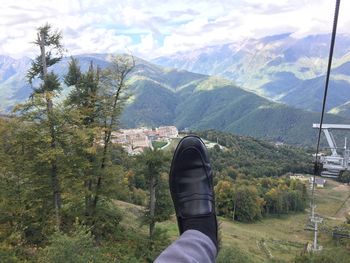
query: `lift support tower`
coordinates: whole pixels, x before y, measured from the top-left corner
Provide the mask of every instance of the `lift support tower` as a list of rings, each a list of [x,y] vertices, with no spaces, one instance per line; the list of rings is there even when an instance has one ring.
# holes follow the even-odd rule
[[[350,150],[347,149],[347,139],[345,136],[345,143],[342,154],[337,153],[337,147],[333,135],[330,130],[350,130],[350,125],[342,124],[322,124],[322,129],[325,135],[331,151],[331,155],[326,156],[322,155],[318,156],[320,163],[322,164],[323,170],[321,173],[321,176],[328,177],[334,177],[332,178],[338,177],[341,172],[345,170],[348,170],[350,165],[349,162]],[[320,124],[313,124],[313,128],[318,129],[320,128]]]

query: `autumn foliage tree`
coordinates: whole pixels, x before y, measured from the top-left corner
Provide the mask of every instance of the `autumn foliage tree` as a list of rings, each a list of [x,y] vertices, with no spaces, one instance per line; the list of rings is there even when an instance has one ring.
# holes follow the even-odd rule
[[[218,214],[220,215],[224,215],[228,216],[232,215],[233,217],[234,201],[234,185],[231,181],[225,180],[220,180],[215,187],[216,201],[216,205]]]
[[[219,181],[215,187],[216,197],[216,203],[218,214],[240,221],[249,222],[260,219],[265,215],[276,215],[287,214],[291,212],[297,212],[304,211],[308,198],[305,184],[296,180],[268,178],[254,179],[249,181],[245,180],[241,180],[231,181],[228,176],[227,179]]]

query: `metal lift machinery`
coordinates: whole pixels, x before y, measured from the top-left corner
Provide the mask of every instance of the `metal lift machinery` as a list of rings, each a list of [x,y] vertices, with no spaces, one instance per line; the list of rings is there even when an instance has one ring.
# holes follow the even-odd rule
[[[337,146],[331,130],[346,130],[350,131],[350,125],[342,124],[322,124],[322,130],[324,133],[328,143],[331,151],[331,155],[323,155],[321,154],[318,156],[319,160],[322,165],[323,169],[320,176],[326,177],[330,177],[335,178],[339,176],[342,171],[348,170],[350,166],[349,162],[350,150],[347,149],[347,139],[345,136],[345,143],[343,148],[337,148]],[[320,124],[313,124],[313,128],[318,129],[320,128]],[[342,149],[342,153],[340,153],[336,150],[339,150]]]

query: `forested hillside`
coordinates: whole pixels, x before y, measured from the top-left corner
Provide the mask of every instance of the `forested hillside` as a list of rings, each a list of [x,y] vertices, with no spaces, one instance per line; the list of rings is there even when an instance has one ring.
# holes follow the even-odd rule
[[[317,131],[312,129],[312,123],[319,123],[319,114],[290,107],[283,104],[273,102],[250,92],[245,91],[226,79],[193,73],[186,71],[159,67],[139,58],[135,58],[135,66],[128,76],[127,80],[130,95],[127,101],[121,117],[121,123],[123,127],[175,125],[180,129],[200,130],[213,129],[275,141],[298,145],[314,145]],[[10,110],[15,103],[24,101],[31,93],[32,89],[26,81],[26,72],[22,66],[7,79],[0,86],[0,100],[2,108]],[[111,64],[111,55],[101,55],[91,54],[74,57],[81,68],[82,72],[87,72],[91,64],[103,70]],[[67,73],[70,59],[63,57],[61,61],[49,67],[49,71],[54,71],[61,83],[61,91],[57,96],[56,100],[63,101],[71,89],[64,81],[64,77]],[[349,123],[348,119],[328,113],[325,118],[325,122],[336,123]],[[300,93],[297,97],[304,98]]]
[[[210,150],[210,154],[212,159],[214,170],[220,174],[227,174],[234,179],[240,176],[245,178],[268,177],[278,177],[289,172],[298,173],[312,173],[312,152],[312,148],[308,150],[303,149],[286,145],[277,146],[271,143],[249,137],[239,136],[213,130],[207,131],[199,132],[200,136],[211,141],[217,141],[228,149],[227,151],[216,148]]]
[[[127,127],[135,127],[143,125],[157,126],[174,124],[180,129],[201,130],[212,129],[276,141],[299,145],[311,145],[315,142],[316,131],[312,129],[312,123],[319,123],[319,114],[294,108],[265,99],[253,93],[245,91],[236,86],[231,82],[221,78],[196,74],[184,71],[168,70],[149,64],[142,63],[136,66],[135,74],[129,79],[130,88],[132,95],[121,117],[122,123]],[[337,123],[348,123],[347,119],[335,115],[327,114],[324,122]],[[169,80],[170,78],[176,80],[179,76],[186,80],[180,83]]]

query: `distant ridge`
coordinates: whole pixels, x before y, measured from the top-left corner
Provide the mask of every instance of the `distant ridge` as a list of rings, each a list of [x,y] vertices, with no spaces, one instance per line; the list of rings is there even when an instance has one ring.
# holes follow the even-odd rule
[[[290,37],[291,34],[294,34],[291,32],[287,33],[285,33],[274,35],[264,36],[266,37],[261,38],[261,41],[266,42],[268,42],[280,40]]]
[[[319,114],[298,109],[277,103],[240,88],[230,81],[221,77],[209,76],[176,69],[157,66],[140,58],[136,58],[137,64],[128,80],[131,96],[126,105],[121,118],[121,123],[123,127],[174,125],[180,129],[202,130],[213,129],[261,138],[268,140],[300,145],[311,145],[317,133],[311,127],[313,122],[318,121]],[[25,76],[27,68],[22,67],[4,82],[0,83],[0,94],[1,106],[4,112],[9,111],[14,104],[25,100],[32,91],[30,86],[26,83]],[[91,61],[102,68],[109,65],[111,56],[107,54],[90,54],[76,56],[83,70],[87,70]],[[62,78],[67,71],[67,65],[70,59],[66,57],[51,69]],[[326,121],[333,123],[350,123],[347,119],[337,116],[327,114]],[[67,94],[68,89],[64,88],[62,94]]]
[[[261,96],[299,108],[312,111],[320,111],[322,99],[321,93],[324,87],[324,79],[329,49],[330,34],[312,35],[301,38],[294,38],[292,32],[264,37],[260,39],[249,39],[244,41],[205,47],[185,52],[181,52],[153,59],[154,63],[163,66],[176,68],[209,75],[215,75],[230,79],[239,86],[246,90],[251,91]],[[337,37],[331,75],[330,87],[326,108],[327,112],[349,101],[350,101],[350,47],[350,36],[339,34]]]

